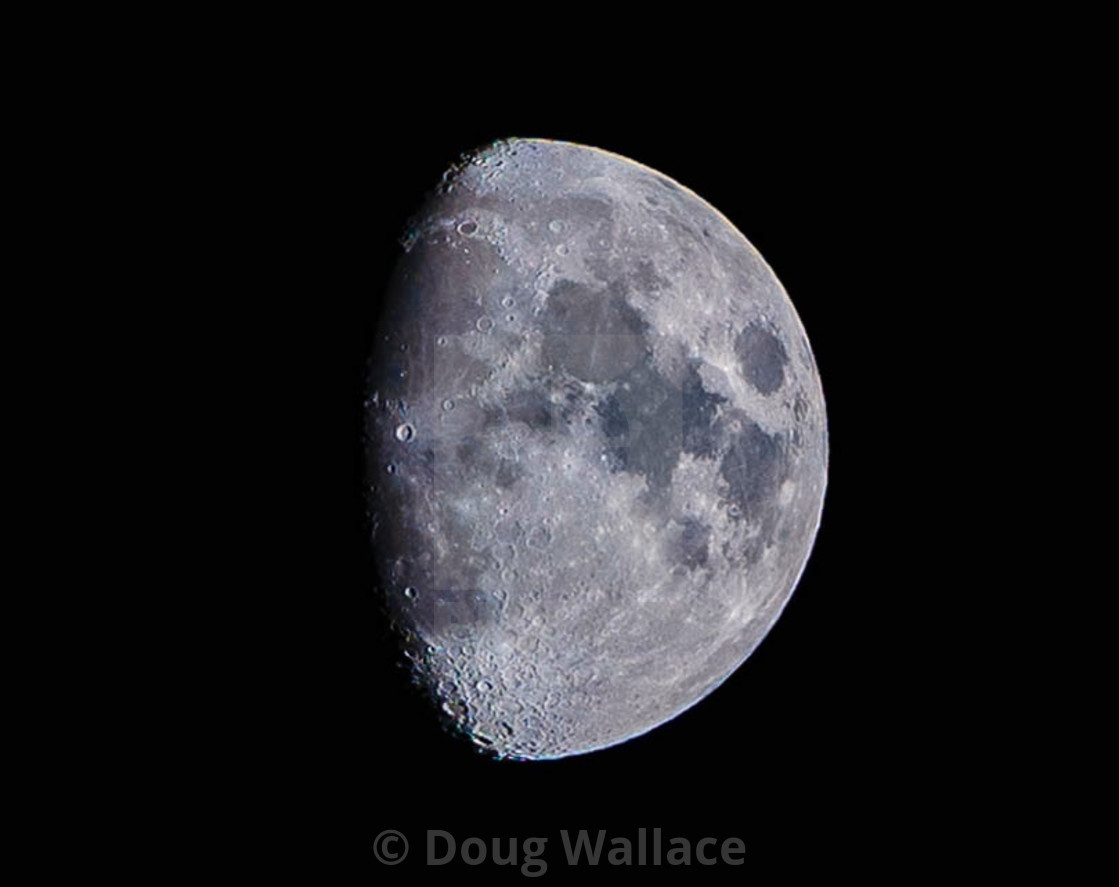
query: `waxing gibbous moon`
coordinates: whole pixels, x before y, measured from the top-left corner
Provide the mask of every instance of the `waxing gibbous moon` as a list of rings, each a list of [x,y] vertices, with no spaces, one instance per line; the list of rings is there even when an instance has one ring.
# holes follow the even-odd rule
[[[520,759],[557,758],[619,744],[675,717],[710,693],[748,657],[777,619],[800,577],[818,529],[826,482],[827,442],[825,407],[814,357],[794,307],[768,264],[727,219],[693,192],[645,166],[601,150],[570,143],[515,139],[488,146],[453,167],[416,216],[385,297],[369,369],[366,432],[373,544],[390,611],[417,684],[426,689],[450,725],[495,756]]]

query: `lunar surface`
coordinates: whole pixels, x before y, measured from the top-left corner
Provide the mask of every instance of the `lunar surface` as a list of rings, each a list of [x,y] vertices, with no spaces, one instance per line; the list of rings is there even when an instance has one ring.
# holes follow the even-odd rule
[[[511,140],[486,147],[452,168],[415,218],[384,302],[370,365],[366,425],[373,545],[390,608],[416,683],[425,688],[452,726],[498,758],[554,759],[624,742],[675,717],[713,690],[749,656],[781,613],[803,570],[818,528],[826,483],[827,439],[824,400],[811,348],[789,298],[765,261],[726,218],[688,189],[635,162],[588,146],[537,140]]]

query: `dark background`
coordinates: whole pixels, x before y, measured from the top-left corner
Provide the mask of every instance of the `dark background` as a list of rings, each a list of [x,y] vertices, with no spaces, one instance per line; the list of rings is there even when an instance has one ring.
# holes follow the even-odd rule
[[[345,103],[305,101],[267,160],[276,189],[266,188],[276,239],[261,257],[280,266],[274,298],[260,294],[271,319],[257,331],[279,363],[259,368],[271,439],[247,469],[269,490],[255,629],[262,651],[238,697],[241,714],[263,728],[245,751],[246,767],[260,769],[282,815],[313,828],[337,851],[360,846],[386,827],[404,830],[416,847],[427,827],[478,836],[556,834],[556,829],[603,828],[631,836],[639,825],[693,837],[741,835],[753,853],[795,860],[806,845],[819,853],[859,854],[884,842],[928,841],[967,739],[967,714],[952,697],[954,618],[943,584],[944,514],[955,493],[942,466],[949,454],[941,438],[951,387],[943,313],[936,308],[951,245],[953,131],[887,102],[819,94],[810,101],[765,103],[764,93],[730,117],[684,106],[655,116],[635,107],[500,112],[466,98],[433,115],[403,97],[360,113]],[[689,187],[725,214],[759,250],[785,286],[815,348],[828,410],[831,466],[822,524],[806,570],[782,617],[755,653],[714,693],[669,723],[620,746],[555,762],[494,762],[440,732],[426,702],[413,695],[378,610],[363,496],[365,478],[361,440],[364,362],[372,349],[379,290],[393,266],[404,221],[457,155],[496,138],[520,135],[582,142],[638,160]]]

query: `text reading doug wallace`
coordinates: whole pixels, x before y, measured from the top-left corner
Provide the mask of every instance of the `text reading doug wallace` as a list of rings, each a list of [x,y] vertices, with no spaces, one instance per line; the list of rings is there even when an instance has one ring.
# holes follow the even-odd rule
[[[374,839],[374,858],[382,865],[396,865],[409,860],[411,865],[442,866],[513,866],[528,878],[546,874],[550,865],[579,866],[739,866],[745,862],[746,843],[739,837],[690,837],[666,836],[661,828],[637,828],[634,834],[614,835],[602,830],[560,830],[558,834],[526,837],[485,837],[457,835],[443,829],[429,829],[422,833],[405,834],[396,830],[383,830]]]

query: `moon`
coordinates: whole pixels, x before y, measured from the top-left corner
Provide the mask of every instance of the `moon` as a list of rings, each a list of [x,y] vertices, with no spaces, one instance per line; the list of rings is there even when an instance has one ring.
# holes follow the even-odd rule
[[[566,757],[620,744],[676,717],[719,686],[750,655],[778,618],[799,580],[819,527],[827,476],[827,423],[819,374],[805,331],[783,287],[761,256],[724,216],[687,188],[634,161],[589,146],[534,139],[512,139],[480,149],[451,168],[411,223],[384,299],[369,368],[365,428],[373,546],[388,606],[413,677],[455,731],[495,757],[524,760]]]

